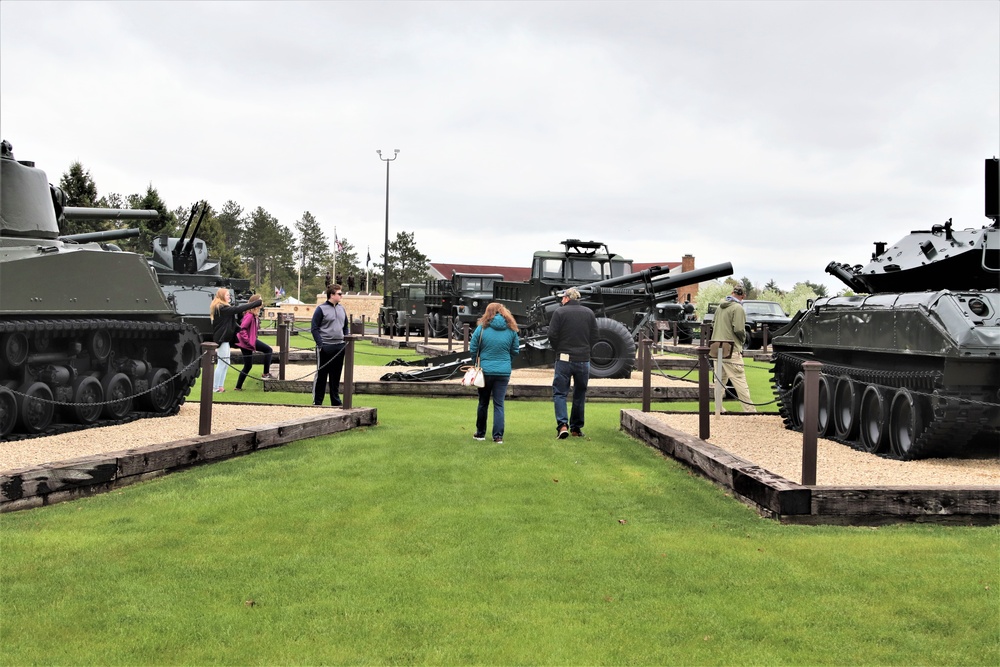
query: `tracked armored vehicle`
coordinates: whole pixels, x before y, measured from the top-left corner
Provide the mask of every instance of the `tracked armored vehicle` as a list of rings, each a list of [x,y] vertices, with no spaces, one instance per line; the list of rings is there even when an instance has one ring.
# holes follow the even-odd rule
[[[0,154],[0,356],[0,441],[176,413],[199,373],[200,341],[197,331],[183,321],[168,302],[144,256],[121,251],[107,241],[136,235],[136,230],[60,236],[59,222],[66,219],[149,219],[157,212],[66,207],[64,192],[49,185],[46,174],[31,162],[15,160],[9,143],[4,140]]]
[[[250,280],[222,277],[219,259],[211,258],[206,242],[196,237],[208,208],[206,203],[200,202],[201,212],[193,229],[191,227],[200,204],[194,205],[180,237],[174,238],[162,235],[154,239],[149,263],[156,273],[160,285],[169,302],[181,316],[182,320],[195,326],[204,340],[210,340],[213,332],[209,311],[211,302],[220,286],[233,291],[234,303],[247,300],[251,297]]]
[[[879,241],[868,265],[829,264],[826,270],[863,295],[817,299],[774,337],[774,384],[786,427],[801,430],[804,417],[801,363],[812,360],[823,364],[819,390],[819,432],[866,451],[905,459],[960,455],[971,446],[984,445],[996,454],[1000,424],[1000,255],[998,161],[986,160],[986,215],[994,222],[979,229],[954,230],[951,220],[925,231],[914,231],[891,246]]]

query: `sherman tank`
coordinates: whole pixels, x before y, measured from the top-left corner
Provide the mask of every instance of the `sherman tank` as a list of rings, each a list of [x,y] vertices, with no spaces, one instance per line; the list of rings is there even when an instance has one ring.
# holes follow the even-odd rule
[[[937,456],[953,456],[983,445],[996,454],[1000,421],[1000,234],[998,227],[998,160],[986,160],[986,215],[993,222],[982,227],[956,230],[951,220],[927,230],[913,231],[893,245],[878,241],[870,262],[863,266],[831,262],[826,269],[859,295],[817,299],[774,337],[774,381],[780,412],[788,428],[801,430],[804,417],[802,362],[821,361],[818,432],[865,451],[906,460]]]
[[[199,374],[200,339],[194,327],[182,321],[165,296],[144,256],[122,251],[109,241],[138,234],[136,229],[60,236],[60,223],[68,219],[150,219],[158,214],[151,211],[65,207],[65,193],[49,184],[45,173],[31,162],[15,160],[10,143],[3,141],[0,150],[0,392],[0,440],[21,438],[176,413]]]

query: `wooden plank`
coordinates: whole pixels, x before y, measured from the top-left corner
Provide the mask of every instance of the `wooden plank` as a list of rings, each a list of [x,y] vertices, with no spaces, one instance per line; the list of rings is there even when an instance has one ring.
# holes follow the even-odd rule
[[[374,408],[356,408],[349,410],[335,411],[331,410],[320,416],[312,416],[280,423],[247,427],[240,430],[254,434],[258,449],[270,447],[308,438],[344,431],[362,423],[366,425],[374,422]]]
[[[376,382],[355,382],[355,395],[385,395],[439,397],[473,397],[477,395],[475,390],[461,385],[457,381],[437,382],[421,382],[380,381]],[[627,402],[637,402],[641,400],[642,387],[608,387],[590,385],[587,394],[588,400],[613,400]],[[651,398],[657,401],[698,400],[698,390],[696,386],[683,387],[652,387]],[[508,385],[508,399],[551,399],[552,391],[551,384],[541,385]],[[265,391],[281,391],[291,393],[312,393],[313,387],[312,382],[267,380],[264,386]]]
[[[58,491],[76,487],[105,483],[114,479],[118,473],[117,460],[114,456],[101,455],[81,458],[11,472],[0,478],[0,502],[8,502],[28,497],[45,495]]]
[[[252,451],[257,447],[253,435],[239,430],[234,430],[214,434],[200,436],[118,452],[119,475],[123,477],[138,475],[160,470],[169,471],[210,461],[220,460]]]
[[[890,487],[851,488],[847,487],[816,487],[812,494],[812,513],[820,515],[878,515],[923,517],[953,515],[957,516],[984,515],[1000,520],[1000,487],[965,487],[961,488],[923,487],[898,488]]]
[[[811,489],[797,484],[756,465],[751,465],[734,468],[732,475],[734,492],[780,515],[799,514],[809,514],[811,510]]]

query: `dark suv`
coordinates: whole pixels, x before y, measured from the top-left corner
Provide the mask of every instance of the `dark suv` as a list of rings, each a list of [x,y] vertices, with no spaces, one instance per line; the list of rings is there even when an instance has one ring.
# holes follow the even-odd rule
[[[787,325],[791,320],[779,303],[770,301],[744,300],[742,304],[746,315],[747,342],[746,349],[757,349],[763,346],[763,325],[767,324],[769,341],[777,331]],[[705,316],[703,322],[710,325],[714,319],[714,314],[719,304],[709,304],[708,311]]]

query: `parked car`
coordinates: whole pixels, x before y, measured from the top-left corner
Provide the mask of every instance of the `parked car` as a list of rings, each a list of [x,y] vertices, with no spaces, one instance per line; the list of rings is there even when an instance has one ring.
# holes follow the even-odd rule
[[[766,323],[768,330],[768,341],[772,338],[776,332],[790,323],[791,319],[783,310],[780,304],[772,301],[750,300],[744,300],[742,304],[746,315],[747,340],[746,349],[760,349],[763,344],[763,328]],[[711,324],[714,319],[714,314],[719,304],[711,303],[708,307],[708,311],[703,319],[703,324]]]

